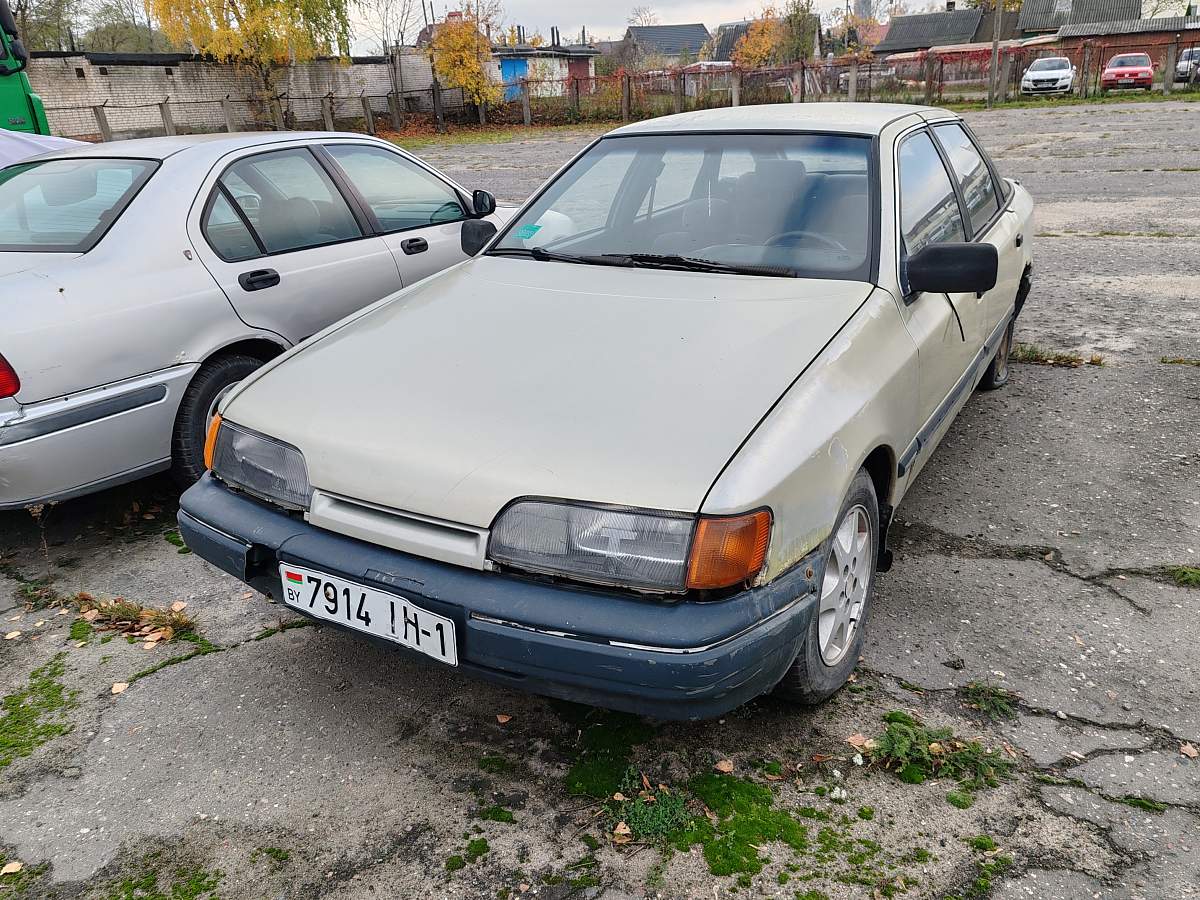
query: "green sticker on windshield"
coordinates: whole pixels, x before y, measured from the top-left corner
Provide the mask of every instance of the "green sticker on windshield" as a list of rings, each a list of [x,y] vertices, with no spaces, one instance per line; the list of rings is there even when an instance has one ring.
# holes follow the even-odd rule
[[[540,230],[542,226],[535,224],[528,224],[519,228],[516,233],[517,239],[526,240],[532,237]]]

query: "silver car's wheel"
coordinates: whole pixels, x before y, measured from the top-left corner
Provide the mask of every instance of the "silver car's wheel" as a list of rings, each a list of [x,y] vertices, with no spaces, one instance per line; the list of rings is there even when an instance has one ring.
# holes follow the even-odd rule
[[[871,520],[864,506],[856,505],[846,513],[833,536],[822,584],[818,616],[819,649],[822,660],[827,666],[836,666],[841,662],[854,642],[859,622],[862,620],[873,568],[872,549],[875,545],[871,532]]]
[[[205,422],[205,429],[206,433],[219,408],[220,404],[231,391],[240,384],[240,380],[231,383],[224,387],[214,398],[209,407]]]
[[[233,388],[261,366],[264,360],[244,354],[233,354],[208,361],[196,373],[181,399],[172,437],[172,474],[179,485],[185,488],[200,478],[204,471],[203,450],[208,429],[222,400]]]

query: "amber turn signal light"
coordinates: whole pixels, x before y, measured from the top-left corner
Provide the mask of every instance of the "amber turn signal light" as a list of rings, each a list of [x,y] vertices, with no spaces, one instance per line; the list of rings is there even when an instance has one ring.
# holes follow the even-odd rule
[[[211,469],[213,464],[213,459],[216,440],[222,421],[220,413],[214,415],[210,423],[206,437],[203,454],[204,464],[207,469]]]
[[[688,589],[716,589],[729,587],[750,580],[758,574],[764,563],[770,535],[771,517],[768,510],[759,510],[747,514],[724,517],[702,517],[698,520],[689,559],[687,585]]]

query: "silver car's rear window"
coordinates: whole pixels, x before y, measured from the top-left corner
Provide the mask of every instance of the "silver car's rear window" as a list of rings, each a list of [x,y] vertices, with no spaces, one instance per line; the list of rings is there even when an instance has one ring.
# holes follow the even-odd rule
[[[0,170],[0,251],[87,252],[101,239],[157,167],[157,163],[149,160],[110,158],[69,158],[21,163]]]

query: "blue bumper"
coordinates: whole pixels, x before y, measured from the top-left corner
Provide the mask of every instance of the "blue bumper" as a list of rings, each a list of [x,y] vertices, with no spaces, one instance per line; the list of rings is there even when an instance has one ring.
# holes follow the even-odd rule
[[[802,647],[816,600],[819,550],[770,583],[715,602],[680,601],[671,603],[444,564],[329,532],[234,492],[207,475],[183,495],[178,520],[182,537],[195,553],[267,595],[282,597],[279,562],[299,564],[395,593],[456,622],[459,666],[465,673],[522,690],[663,719],[688,720],[716,717],[775,687]],[[389,642],[389,646],[439,666],[425,657]]]

